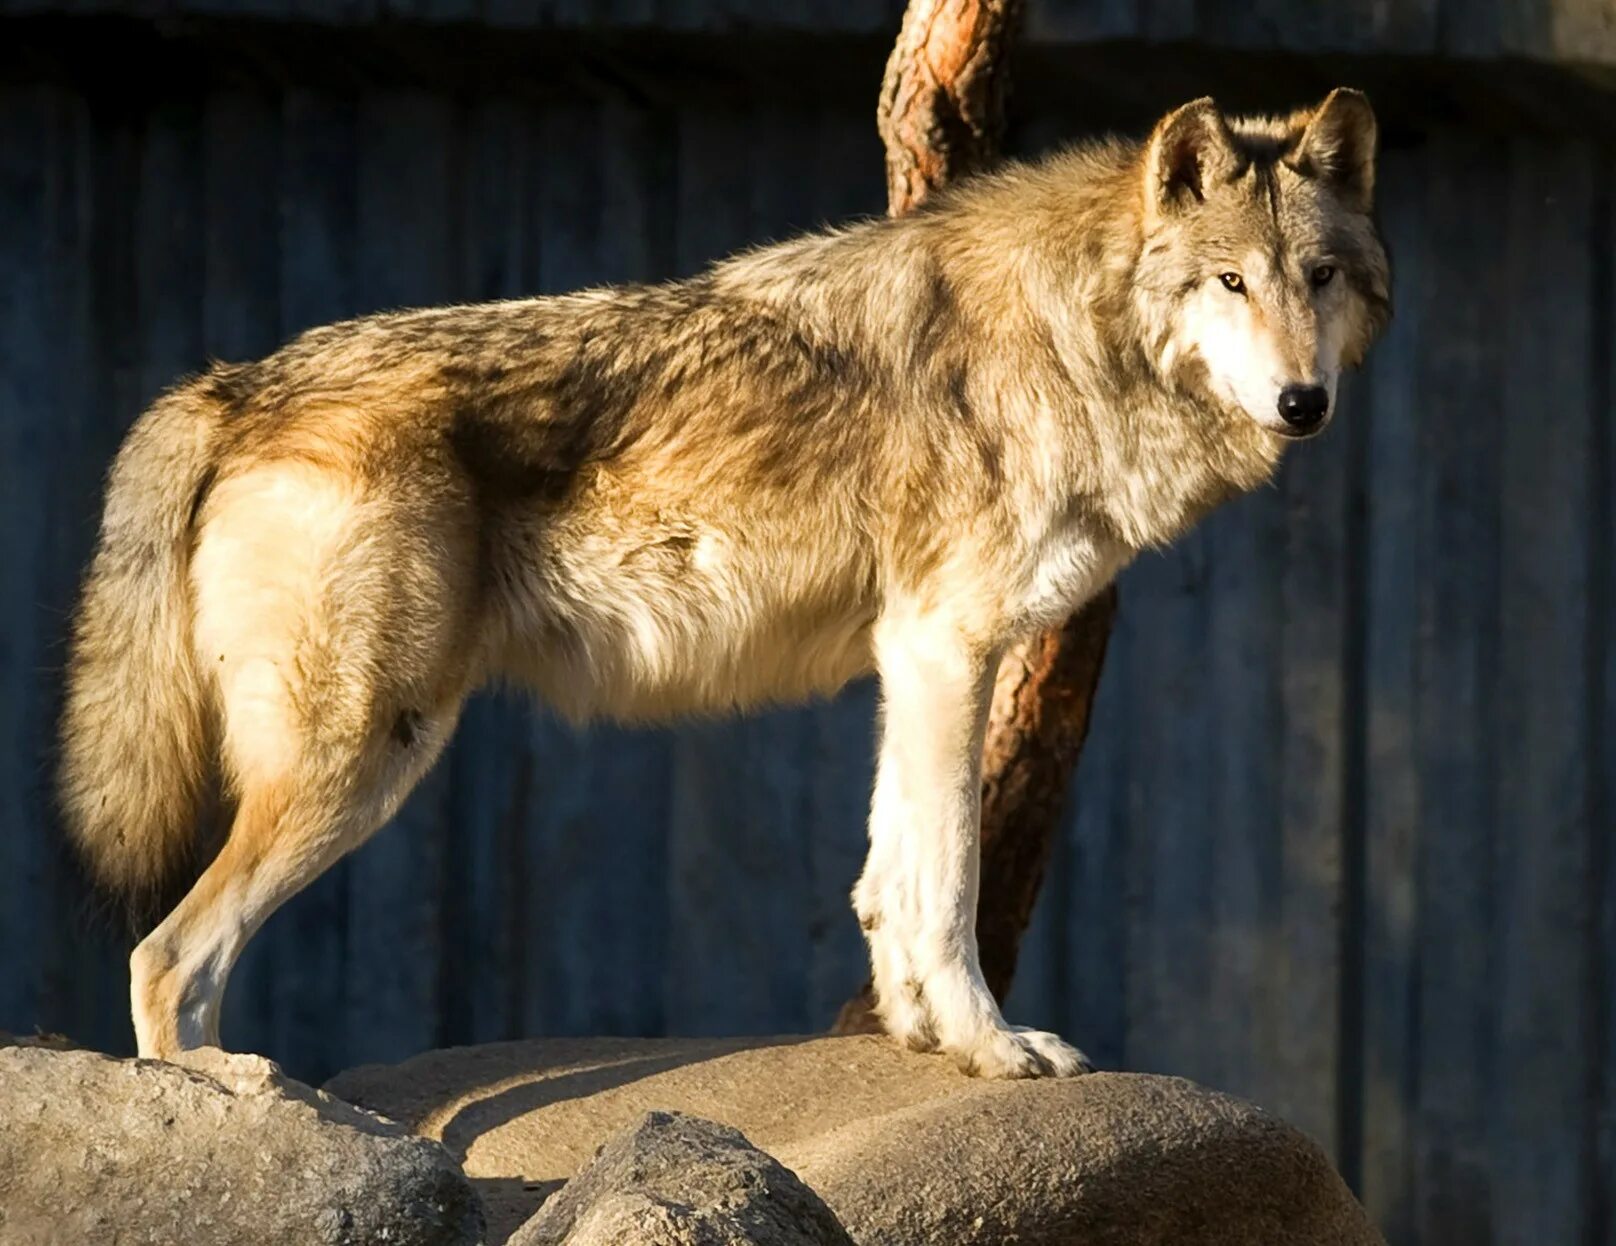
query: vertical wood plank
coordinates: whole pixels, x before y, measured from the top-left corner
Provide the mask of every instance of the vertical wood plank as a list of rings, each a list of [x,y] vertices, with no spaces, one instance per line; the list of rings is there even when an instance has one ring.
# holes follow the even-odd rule
[[[855,993],[868,974],[867,952],[851,903],[851,892],[863,865],[867,843],[866,829],[875,768],[877,685],[873,679],[861,679],[828,704],[811,709],[807,759],[811,813],[807,821],[807,928],[810,944],[807,978],[807,1024],[814,1032],[830,1028],[842,1005]]]
[[[160,103],[147,120],[136,201],[136,284],[142,408],[163,390],[199,367],[204,361],[201,326],[204,221],[201,176],[201,100],[188,95]]]
[[[280,264],[280,132],[277,101],[263,93],[228,91],[209,95],[205,105],[203,146],[205,234],[203,305],[203,346],[207,357],[224,360],[254,359],[272,351],[281,337],[279,286]]]
[[[539,273],[539,230],[531,219],[537,174],[536,141],[537,118],[534,110],[507,96],[478,99],[469,104],[465,123],[464,182],[464,293],[472,301],[514,298],[534,293]]]
[[[605,145],[601,129],[603,111],[594,101],[561,100],[546,108],[541,121],[543,150],[538,181],[539,211],[543,223],[542,280],[544,293],[564,293],[598,283],[611,247],[603,232]]]
[[[1212,721],[1206,632],[1209,547],[1204,527],[1193,532],[1165,555],[1147,555],[1130,572],[1123,590],[1133,605],[1124,615],[1131,630],[1129,681],[1134,703],[1130,721],[1130,886],[1127,1066],[1140,1071],[1165,1071],[1204,1080],[1216,1074],[1201,1031],[1210,1006],[1211,959],[1206,933],[1213,921],[1213,836],[1206,825],[1212,761],[1208,745],[1220,727]]]
[[[624,25],[637,26],[655,26],[656,0],[593,0],[597,15],[609,14],[613,20]]]
[[[1595,1078],[1590,983],[1593,916],[1586,882],[1592,862],[1591,785],[1592,730],[1588,678],[1595,437],[1588,362],[1593,348],[1588,268],[1594,171],[1585,145],[1516,139],[1510,149],[1504,359],[1498,723],[1496,886],[1498,1067],[1509,1072],[1495,1082],[1493,1144],[1495,1241],[1510,1243],[1586,1240],[1589,1223],[1592,1121],[1587,1091]]]
[[[1595,930],[1597,965],[1591,981],[1596,1013],[1594,1031],[1600,1068],[1595,1086],[1597,1115],[1594,1133],[1594,1200],[1590,1240],[1601,1246],[1616,1244],[1616,847],[1607,831],[1616,816],[1616,502],[1611,495],[1616,491],[1616,353],[1596,351],[1590,366],[1595,458],[1602,475],[1594,496],[1595,534],[1592,607],[1597,639],[1589,658],[1593,696],[1592,718],[1599,738],[1593,759],[1597,769],[1591,824],[1596,852],[1589,882],[1598,922]],[[1610,342],[1616,335],[1616,152],[1599,151],[1594,200],[1595,223],[1590,240],[1590,273],[1594,299],[1593,342]]]
[[[0,885],[23,889],[19,911],[38,919],[14,945],[28,950],[12,961],[25,979],[32,975],[33,1007],[10,1022],[22,1032],[35,1025],[119,1052],[133,1044],[123,1000],[125,950],[120,931],[93,902],[69,849],[50,794],[54,776],[54,733],[61,699],[58,673],[65,662],[67,624],[98,522],[101,476],[113,439],[114,417],[105,410],[108,378],[99,358],[95,316],[96,264],[94,133],[84,102],[62,88],[41,89],[46,160],[40,209],[47,226],[36,255],[45,276],[38,326],[50,329],[49,349],[36,356],[24,346],[15,353],[25,375],[33,359],[49,368],[48,408],[41,412],[47,434],[35,472],[45,491],[37,577],[30,618],[16,632],[19,642],[37,625],[42,643],[33,663],[35,724],[18,740],[16,758],[34,762],[31,786],[13,788],[23,819],[15,845],[23,851]],[[0,402],[24,424],[35,414]],[[27,307],[26,279],[19,287],[22,309]]]
[[[395,819],[352,857],[349,871],[346,1006],[349,1058],[360,1060],[397,1060],[438,1043],[443,897],[440,888],[449,834],[447,769],[440,765],[426,776]],[[379,309],[436,304],[454,297],[458,284],[452,189],[456,186],[453,118],[448,104],[439,97],[412,91],[371,91],[360,98],[358,122],[358,298],[362,307]]]
[[[1498,146],[1491,141],[1452,135],[1429,148],[1426,284],[1416,292],[1423,333],[1418,379],[1421,473],[1416,532],[1420,601],[1416,749],[1420,761],[1418,1141],[1416,1159],[1417,1241],[1493,1242],[1494,1190],[1489,1161],[1490,1108],[1500,1074],[1494,1044],[1494,989],[1497,982],[1495,879],[1496,810],[1488,777],[1500,761],[1495,749],[1497,645],[1500,352],[1492,309],[1503,305],[1499,265],[1476,265],[1475,256],[1507,254],[1505,215],[1480,206],[1498,202],[1507,185]]]
[[[1435,52],[1438,40],[1440,0],[1405,0],[1399,4],[1370,7],[1367,16],[1374,33],[1374,45],[1376,49],[1407,54]]]
[[[1504,43],[1504,34],[1514,0],[1438,0],[1439,12],[1437,27],[1441,36],[1438,51],[1449,56],[1476,58],[1494,57],[1507,50]]]
[[[1206,938],[1210,960],[1209,1006],[1221,1020],[1204,1017],[1204,1077],[1269,1104],[1283,1088],[1277,1039],[1283,992],[1273,989],[1283,970],[1277,940],[1283,879],[1278,753],[1287,745],[1291,724],[1283,717],[1279,691],[1284,500],[1276,490],[1266,490],[1234,502],[1209,520],[1207,659],[1214,728],[1201,744],[1212,765],[1202,797],[1205,821],[1200,832],[1208,841],[1211,900]],[[1301,454],[1321,452],[1322,446],[1299,447]]]
[[[1197,33],[1196,12],[1196,0],[1154,0],[1142,10],[1139,20],[1142,34],[1153,40],[1165,40],[1186,39]]]
[[[535,6],[525,0],[479,0],[484,22],[492,26],[518,28],[532,25],[535,19]]]
[[[671,1033],[799,1032],[807,1028],[808,898],[797,884],[807,871],[808,784],[798,762],[808,751],[810,721],[799,711],[776,711],[744,720],[679,728],[674,741],[676,765],[669,825],[671,910],[668,1022]]]
[[[1026,17],[1028,42],[1036,44],[1055,43],[1077,43],[1134,37],[1138,32],[1141,8],[1132,0],[1047,0],[1046,4],[1030,5]]]
[[[1213,42],[1255,47],[1283,46],[1293,33],[1298,33],[1300,46],[1315,46],[1319,33],[1314,26],[1325,6],[1310,6],[1305,9],[1284,9],[1283,0],[1257,0],[1250,4],[1241,4],[1234,0],[1194,0],[1193,7],[1197,32],[1206,32]],[[1294,32],[1299,25],[1303,32]]]
[[[476,695],[467,707],[445,762],[450,779],[449,815],[453,832],[441,883],[445,911],[444,960],[441,997],[443,1044],[456,1045],[516,1038],[522,1034],[522,1004],[530,951],[523,933],[527,907],[543,894],[534,888],[524,832],[534,798],[534,756],[530,741],[532,710],[520,696],[503,693]]]
[[[8,86],[0,91],[0,262],[0,344],[0,528],[5,546],[0,561],[0,592],[11,613],[6,627],[0,630],[0,782],[11,797],[0,805],[0,884],[6,899],[0,906],[0,947],[15,949],[6,972],[0,974],[0,1027],[26,1031],[35,1017],[39,987],[37,958],[27,954],[46,921],[36,848],[41,845],[40,803],[27,795],[37,790],[42,728],[37,672],[42,664],[46,627],[37,595],[49,540],[45,527],[50,513],[47,470],[53,401],[50,300],[47,170],[50,160],[50,98],[43,88]]]
[[[594,280],[614,283],[663,280],[672,275],[675,245],[674,199],[676,176],[675,122],[664,111],[635,98],[614,94],[601,101],[602,227],[612,244],[600,250],[600,272]]]
[[[307,328],[354,314],[359,309],[355,248],[357,241],[357,114],[353,100],[294,86],[286,91],[282,101],[280,166],[282,178],[281,223],[281,335],[284,340]]]
[[[1091,728],[1073,781],[1075,798],[1068,816],[1071,859],[1066,877],[1067,888],[1064,965],[1067,973],[1059,1030],[1101,1068],[1122,1068],[1127,1057],[1129,968],[1130,859],[1131,721],[1132,629],[1120,624],[1112,634],[1093,710]],[[1131,597],[1124,597],[1123,613],[1135,610]],[[1124,594],[1135,593],[1131,579],[1121,587]]]
[[[1369,361],[1371,397],[1367,413],[1364,652],[1365,770],[1363,797],[1365,876],[1361,1197],[1391,1242],[1415,1242],[1415,1168],[1419,983],[1417,887],[1420,796],[1417,701],[1420,618],[1418,523],[1421,472],[1417,371],[1423,350],[1426,275],[1425,162],[1412,156],[1387,155],[1379,177],[1383,229],[1397,259],[1397,314]]]
[[[543,718],[534,729],[532,807],[538,825],[530,834],[526,936],[530,961],[523,1023],[526,1033],[658,1035],[667,1031],[664,991],[668,953],[667,849],[665,831],[669,816],[669,752],[664,733],[600,725],[579,732]]]

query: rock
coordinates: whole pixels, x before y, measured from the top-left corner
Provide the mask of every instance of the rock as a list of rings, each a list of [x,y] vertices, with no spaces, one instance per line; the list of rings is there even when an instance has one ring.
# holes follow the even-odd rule
[[[912,1246],[949,1243],[1079,1244],[1083,1246],[1368,1246],[1381,1240],[1318,1148],[1294,1129],[1250,1104],[1175,1078],[1096,1073],[1077,1082],[999,1084],[984,1093],[910,1107],[877,1120],[856,1122],[790,1152],[794,1162],[840,1215],[861,1246]]]
[[[385,1242],[392,1246],[469,1246],[484,1239],[483,1215],[470,1185],[440,1144],[412,1136],[397,1125],[287,1078],[269,1060],[208,1050],[189,1054],[186,1067],[152,1060],[120,1060],[84,1050],[55,1050],[31,1044],[0,1048],[0,1241],[12,1246],[99,1242],[262,1246],[279,1243],[348,1245]]]
[[[71,1050],[78,1049],[78,1045],[66,1036],[57,1033],[39,1032],[29,1036],[18,1036],[5,1031],[0,1031],[0,1048],[15,1046],[44,1047],[55,1050]]]
[[[966,1078],[946,1059],[906,1053],[882,1037],[738,1040],[542,1040],[433,1052],[396,1066],[353,1069],[330,1082],[331,1090],[443,1141],[485,1196],[492,1242],[502,1242],[558,1184],[587,1165],[600,1141],[655,1108],[687,1112],[729,1124],[777,1158],[821,1196],[859,1246],[962,1246],[1013,1241],[1020,1246],[1271,1246],[1383,1246],[1382,1240],[1315,1143],[1249,1103],[1174,1078],[1102,1073],[1064,1081],[988,1082]]]
[[[641,1246],[852,1246],[851,1240],[824,1203],[790,1171],[754,1146],[736,1129],[679,1113],[649,1112],[635,1125],[609,1139],[593,1162],[555,1194],[509,1241],[510,1246],[614,1246],[628,1242]]]

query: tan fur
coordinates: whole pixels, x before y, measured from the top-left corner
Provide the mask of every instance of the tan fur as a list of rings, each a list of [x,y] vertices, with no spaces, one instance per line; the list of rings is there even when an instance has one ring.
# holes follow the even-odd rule
[[[374,317],[311,331],[260,363],[217,367],[162,399],[132,432],[111,477],[103,536],[78,620],[64,729],[63,797],[71,828],[99,876],[119,890],[148,893],[181,864],[200,794],[215,773],[236,818],[219,857],[133,957],[133,1003],[141,1051],[160,1055],[215,1038],[219,996],[239,948],[275,906],[383,823],[446,742],[465,696],[492,679],[523,682],[570,716],[656,720],[826,694],[872,666],[881,673],[886,704],[868,864],[856,892],[887,1028],[913,1046],[942,1048],[986,1076],[1077,1072],[1083,1058],[1055,1037],[1007,1027],[981,980],[974,939],[980,746],[994,670],[1007,644],[1072,612],[1141,549],[1170,541],[1219,502],[1268,478],[1285,444],[1271,411],[1280,384],[1326,384],[1361,357],[1388,312],[1386,262],[1368,215],[1374,123],[1360,97],[1339,92],[1319,110],[1272,122],[1226,121],[1207,100],[1170,114],[1147,143],[1095,145],[967,183],[914,216],[809,236],[740,256],[686,282]],[[1238,298],[1216,283],[1224,265],[1248,272]],[[1342,275],[1332,288],[1308,283],[1326,258]]]
[[[211,764],[211,705],[206,681],[191,652],[191,612],[186,567],[196,493],[212,468],[217,421],[215,403],[183,387],[156,402],[127,438],[110,473],[99,546],[76,613],[61,734],[63,747],[59,784],[66,820],[98,882],[143,915],[163,900],[171,877],[187,868]]]

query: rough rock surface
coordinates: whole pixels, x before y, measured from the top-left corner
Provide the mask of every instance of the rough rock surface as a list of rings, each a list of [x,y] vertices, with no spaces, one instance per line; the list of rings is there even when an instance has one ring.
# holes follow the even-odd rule
[[[0,1241],[9,1246],[64,1246],[69,1243],[161,1244],[347,1246],[385,1242],[392,1246],[459,1246],[483,1240],[483,1218],[473,1190],[442,1147],[283,1076],[271,1061],[212,1050],[189,1053],[186,1067],[157,1061],[116,1059],[96,1053],[26,1044],[0,1048]]]
[[[443,1140],[485,1195],[492,1242],[501,1242],[563,1181],[587,1165],[601,1141],[655,1108],[683,1111],[736,1126],[820,1194],[859,1246],[963,1246],[1014,1241],[1020,1246],[1380,1246],[1382,1241],[1318,1147],[1296,1130],[1247,1103],[1174,1078],[1099,1073],[1068,1081],[988,1082],[966,1078],[946,1059],[907,1053],[880,1037],[740,1040],[540,1040],[434,1052],[396,1066],[353,1069],[330,1082],[332,1091]]]
[[[610,1246],[632,1241],[637,1246],[853,1246],[848,1236],[821,1199],[777,1161],[754,1147],[736,1129],[680,1113],[649,1112],[635,1125],[609,1139],[593,1162],[560,1190],[509,1240],[508,1246]]]

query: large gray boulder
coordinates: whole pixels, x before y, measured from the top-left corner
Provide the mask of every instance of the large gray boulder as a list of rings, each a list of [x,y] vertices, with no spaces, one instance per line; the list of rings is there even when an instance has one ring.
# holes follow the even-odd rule
[[[396,1066],[353,1069],[330,1082],[333,1091],[443,1140],[485,1194],[492,1242],[502,1242],[564,1181],[588,1165],[601,1141],[655,1109],[683,1111],[729,1124],[791,1169],[824,1200],[859,1246],[1252,1246],[1383,1246],[1382,1239],[1313,1141],[1249,1103],[1174,1078],[1100,1073],[1065,1081],[988,1082],[966,1078],[945,1059],[907,1053],[881,1037],[761,1040],[542,1040],[433,1052]]]
[[[861,1246],[983,1246],[1014,1242],[1021,1246],[1370,1246],[1381,1240],[1318,1148],[1291,1127],[1245,1102],[1175,1078],[1094,1073],[1078,1082],[998,1084],[979,1094],[917,1105],[876,1120],[855,1122],[788,1152],[794,1164],[824,1195]]]
[[[591,1164],[571,1180],[510,1238],[508,1246],[705,1246],[852,1246],[851,1240],[824,1203],[790,1171],[751,1144],[734,1128],[680,1113],[649,1112],[634,1125],[609,1139]]]
[[[168,1246],[316,1246],[471,1246],[485,1237],[481,1208],[464,1176],[442,1146],[285,1077],[266,1059],[207,1050],[188,1054],[188,1067],[151,1060],[122,1060],[87,1051],[21,1045],[0,1047],[0,1241],[9,1246],[64,1246],[71,1243]]]

